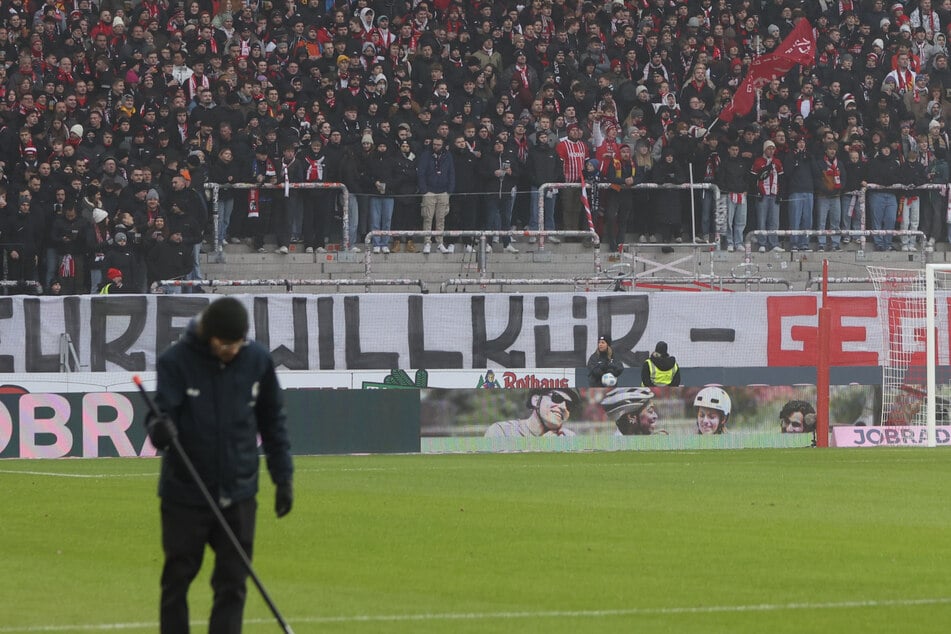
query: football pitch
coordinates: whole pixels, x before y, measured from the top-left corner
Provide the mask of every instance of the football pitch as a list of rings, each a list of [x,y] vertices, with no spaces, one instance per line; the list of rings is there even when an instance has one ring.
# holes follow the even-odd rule
[[[842,450],[792,449],[541,454],[317,457],[296,458],[295,508],[285,520],[274,519],[272,486],[262,485],[254,568],[296,633],[643,632],[705,633],[824,632],[946,632],[951,619],[951,508],[942,492],[951,477],[951,456],[944,450],[910,449]],[[51,632],[156,632],[160,557],[156,487],[159,460],[146,459],[0,461],[0,563],[0,634]],[[210,598],[211,552],[190,593],[192,632],[206,632]],[[281,631],[251,583],[244,632]]]

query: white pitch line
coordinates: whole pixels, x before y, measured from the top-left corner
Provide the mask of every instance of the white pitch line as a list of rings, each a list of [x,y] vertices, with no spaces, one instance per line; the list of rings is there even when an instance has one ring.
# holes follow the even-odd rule
[[[155,477],[159,474],[157,472],[151,473],[107,474],[76,474],[56,472],[30,471],[26,470],[6,469],[0,469],[0,474],[10,474],[68,478],[91,479],[118,478],[139,477]]]
[[[517,620],[559,618],[594,618],[636,616],[669,616],[699,614],[745,613],[815,610],[902,607],[951,604],[951,597],[873,600],[860,600],[837,602],[699,606],[563,611],[530,611],[451,613],[429,613],[394,615],[355,615],[299,617],[287,619],[290,624],[307,624],[393,622],[456,621]],[[108,631],[154,629],[159,625],[154,622],[71,625],[44,625],[17,627],[0,627],[0,634],[26,634],[44,632]],[[245,619],[246,624],[270,624],[274,619],[264,618]],[[191,624],[197,627],[204,625],[204,621],[196,621]]]

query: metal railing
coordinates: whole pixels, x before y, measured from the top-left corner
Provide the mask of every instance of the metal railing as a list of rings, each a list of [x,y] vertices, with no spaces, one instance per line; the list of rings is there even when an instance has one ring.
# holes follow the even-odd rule
[[[899,230],[755,230],[747,233],[744,246],[745,252],[745,261],[751,261],[753,248],[752,246],[753,238],[757,238],[770,236],[779,237],[806,236],[810,237],[817,236],[848,236],[861,238],[860,253],[864,250],[864,238],[869,236],[910,237],[915,238],[919,248],[923,254],[927,246],[927,238],[923,231]],[[761,244],[758,239],[757,244]]]
[[[222,243],[218,240],[219,222],[219,190],[251,190],[256,189],[283,190],[286,198],[291,191],[310,190],[336,190],[342,192],[342,226],[343,232],[342,239],[345,250],[350,248],[348,227],[349,223],[349,191],[343,183],[331,182],[312,183],[308,182],[294,183],[286,181],[278,184],[256,183],[217,183],[209,182],[204,185],[206,191],[210,192],[212,208],[216,259],[220,262],[224,261]]]
[[[632,185],[620,188],[625,191],[633,191],[642,190],[653,191],[661,189],[688,190],[707,190],[712,192],[714,197],[714,233],[716,238],[715,242],[719,243],[719,236],[726,227],[726,211],[725,206],[722,202],[721,193],[717,185],[709,183],[662,184],[650,183]],[[558,182],[543,183],[538,188],[537,219],[538,227],[544,227],[545,197],[547,193],[552,190],[557,191],[563,189],[581,189],[581,183]],[[597,183],[598,189],[608,189],[614,186],[610,183]],[[696,225],[693,224],[691,233],[692,241],[696,243],[697,237]],[[539,248],[544,250],[544,234],[539,240]],[[696,214],[690,213],[695,224]],[[585,187],[591,187],[587,183]]]
[[[541,242],[545,236],[557,236],[561,238],[580,238],[591,241],[593,254],[594,273],[599,273],[602,269],[600,246],[600,238],[596,232],[584,231],[509,231],[463,230],[431,231],[415,230],[384,231],[375,230],[368,232],[364,239],[365,247],[364,254],[365,274],[368,278],[372,272],[372,237],[390,237],[399,238],[424,237],[428,240],[433,237],[469,237],[478,239],[478,246],[475,250],[479,264],[479,272],[484,275],[487,271],[487,238],[516,237],[535,237]]]
[[[158,287],[166,286],[187,288],[203,286],[216,287],[267,287],[282,286],[289,293],[294,291],[295,287],[326,287],[363,286],[368,288],[372,286],[418,286],[423,293],[427,292],[425,281],[418,279],[397,278],[391,279],[351,278],[343,279],[336,279],[219,279],[193,280],[171,279],[157,281]]]

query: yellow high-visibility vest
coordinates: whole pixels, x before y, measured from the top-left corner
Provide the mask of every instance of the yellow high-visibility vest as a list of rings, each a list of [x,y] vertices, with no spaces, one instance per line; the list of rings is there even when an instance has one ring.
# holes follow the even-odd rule
[[[649,364],[651,380],[655,386],[665,386],[670,385],[678,369],[676,362],[670,370],[661,370],[655,365],[651,359],[647,359],[647,363]]]

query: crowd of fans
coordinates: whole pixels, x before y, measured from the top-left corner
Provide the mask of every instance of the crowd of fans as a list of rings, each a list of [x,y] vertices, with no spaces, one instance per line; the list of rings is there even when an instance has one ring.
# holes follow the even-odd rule
[[[200,278],[200,251],[245,241],[255,250],[323,252],[332,242],[359,250],[368,231],[395,229],[588,229],[580,188],[545,195],[542,227],[538,222],[539,185],[549,182],[608,184],[587,193],[596,229],[613,252],[627,239],[668,244],[685,240],[716,240],[732,252],[751,229],[857,229],[864,223],[874,229],[921,229],[931,241],[947,239],[945,193],[893,187],[949,182],[947,120],[951,89],[946,33],[951,25],[951,0],[658,0],[481,2],[440,0],[272,1],[130,0],[4,0],[0,12],[0,227],[4,279],[26,283],[11,292],[174,292],[156,285],[161,279]],[[762,85],[752,111],[727,122],[718,119],[754,58],[772,51],[805,18],[816,40],[815,62]],[[383,237],[372,239],[373,252],[473,249],[473,241],[439,237],[416,244]],[[715,183],[727,199],[726,226],[717,227],[711,191],[631,188],[643,183]],[[285,187],[285,183],[342,182],[349,191],[350,224],[343,235],[338,191]],[[797,235],[784,244],[791,249],[840,249],[850,237],[830,234],[814,242]],[[204,184],[271,183],[273,189],[220,189],[215,223]],[[875,236],[876,249],[913,248],[911,241]],[[772,234],[755,243],[760,251],[784,249]],[[886,188],[869,190],[867,209],[855,195],[866,182]],[[516,253],[514,241],[504,236],[494,247]]]

